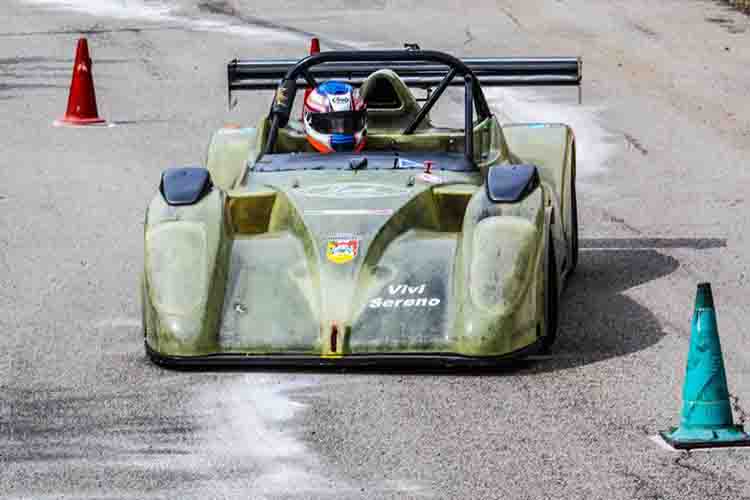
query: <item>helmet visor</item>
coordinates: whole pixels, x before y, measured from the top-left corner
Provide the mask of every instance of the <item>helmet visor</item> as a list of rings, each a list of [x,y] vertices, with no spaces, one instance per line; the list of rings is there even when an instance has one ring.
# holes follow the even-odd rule
[[[313,113],[309,114],[311,127],[322,134],[338,134],[351,135],[360,132],[365,128],[366,116],[364,109],[358,111],[342,111],[326,113]]]

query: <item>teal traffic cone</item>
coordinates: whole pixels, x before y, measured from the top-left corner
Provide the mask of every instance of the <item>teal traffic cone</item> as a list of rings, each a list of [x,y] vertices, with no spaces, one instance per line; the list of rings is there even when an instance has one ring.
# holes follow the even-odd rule
[[[750,446],[750,436],[744,432],[742,425],[734,425],[718,332],[711,288],[709,283],[700,283],[698,287],[692,324],[691,335],[683,393],[683,404],[680,426],[669,431],[660,433],[663,439],[673,447],[679,449],[737,446]]]

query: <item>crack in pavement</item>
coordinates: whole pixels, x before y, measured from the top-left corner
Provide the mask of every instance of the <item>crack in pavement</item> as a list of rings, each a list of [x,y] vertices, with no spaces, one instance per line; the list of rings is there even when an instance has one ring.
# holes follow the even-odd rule
[[[741,405],[739,397],[729,392],[729,397],[732,408],[736,415],[736,424],[743,425],[747,420],[748,414]]]
[[[248,25],[272,30],[309,38],[317,37],[322,42],[335,50],[350,49],[354,48],[352,45],[340,42],[315,33],[254,16],[244,15],[232,6],[225,0],[202,0],[197,6],[199,11],[217,15],[221,15],[234,18]]]
[[[467,37],[463,44],[465,46],[469,44],[475,40],[475,39],[470,30],[468,26],[465,29],[465,33]]]
[[[718,475],[712,471],[705,470],[698,466],[693,464],[688,463],[684,462],[693,458],[692,453],[688,450],[678,455],[680,456],[675,457],[672,463],[677,466],[684,469],[714,480],[718,480]]]
[[[506,17],[510,19],[514,25],[516,25],[518,28],[523,29],[523,26],[519,20],[510,10],[506,8],[500,7],[500,9]]]
[[[662,492],[652,484],[649,483],[652,482],[651,478],[645,477],[638,473],[627,471],[617,471],[618,474],[627,479],[629,479],[635,482],[634,486],[635,490],[633,494],[635,498],[641,498],[645,500],[662,500],[666,498],[665,494]]]
[[[628,133],[624,133],[624,137],[628,144],[629,148],[634,148],[644,156],[648,155],[648,151],[641,143],[638,139]]]
[[[609,221],[614,223],[629,231],[638,235],[643,235],[642,231],[629,224],[622,218],[616,216],[611,213],[608,210],[604,209],[602,211],[605,216],[609,219]]]

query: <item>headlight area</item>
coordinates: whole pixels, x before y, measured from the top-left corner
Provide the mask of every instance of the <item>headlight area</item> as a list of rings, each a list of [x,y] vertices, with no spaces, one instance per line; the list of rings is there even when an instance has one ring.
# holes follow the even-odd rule
[[[537,244],[539,237],[535,224],[526,218],[515,216],[495,216],[481,220],[474,229],[472,251],[469,272],[469,291],[472,303],[486,314],[499,315],[509,308],[513,308],[532,281]]]
[[[187,221],[172,221],[163,223],[149,229],[146,234],[145,258],[147,278],[150,298],[160,318],[161,330],[165,329],[173,336],[181,340],[195,337],[200,334],[201,324],[201,310],[207,296],[207,283],[208,259],[206,230],[203,223]]]

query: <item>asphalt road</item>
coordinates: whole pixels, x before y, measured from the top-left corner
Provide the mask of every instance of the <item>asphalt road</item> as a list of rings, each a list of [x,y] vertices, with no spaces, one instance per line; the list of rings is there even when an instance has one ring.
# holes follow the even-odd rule
[[[750,409],[750,335],[746,320],[750,312],[750,199],[750,18],[711,1],[661,1],[508,0],[464,6],[450,1],[336,0],[273,2],[267,0],[142,2],[130,0],[4,1],[0,7],[0,492],[0,498],[190,498],[701,499],[750,499],[750,449],[679,453],[663,450],[648,438],[677,423],[695,285],[709,279],[714,289],[730,387],[740,421]],[[578,105],[573,90],[492,92],[493,103],[506,120],[565,121],[575,126],[578,139],[582,252],[578,271],[564,298],[560,339],[551,356],[495,374],[321,373],[179,373],[152,367],[143,354],[137,290],[142,258],[142,217],[164,167],[201,163],[211,130],[227,122],[251,123],[267,109],[269,95],[242,96],[237,110],[226,110],[224,63],[235,56],[302,56],[313,33],[328,47],[395,47],[406,41],[463,55],[581,55],[584,59],[584,105]],[[100,110],[115,127],[83,130],[51,126],[64,113],[75,41],[82,33],[90,39]]]

